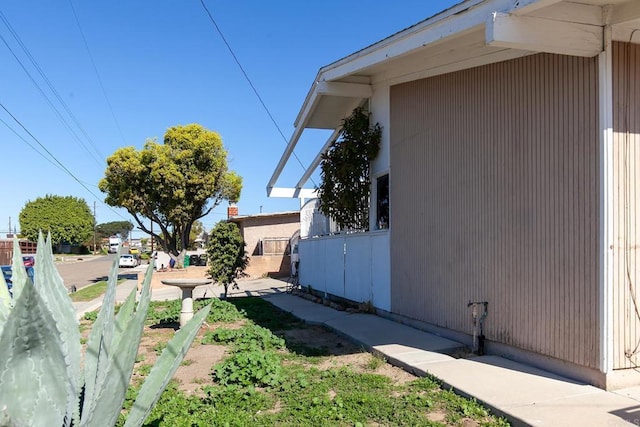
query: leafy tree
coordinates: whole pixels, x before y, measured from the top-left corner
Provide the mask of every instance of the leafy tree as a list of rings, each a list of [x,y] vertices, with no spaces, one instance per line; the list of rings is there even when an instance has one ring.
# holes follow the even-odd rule
[[[230,284],[237,286],[236,279],[247,275],[244,272],[249,262],[249,258],[246,253],[245,247],[246,245],[240,233],[238,226],[234,223],[225,221],[221,221],[212,230],[206,249],[209,263],[208,273],[214,281],[224,286],[224,297],[226,300],[228,288]]]
[[[91,241],[93,234],[94,217],[85,199],[68,196],[45,195],[47,196],[26,203],[19,215],[21,234],[30,241],[37,241],[39,232],[50,233],[52,243],[58,246],[63,243],[79,245]]]
[[[183,255],[190,244],[191,229],[195,221],[205,216],[223,200],[238,201],[242,186],[242,178],[227,168],[227,152],[218,133],[208,130],[197,123],[169,128],[165,134],[163,145],[149,139],[140,152],[133,147],[122,147],[108,158],[105,176],[99,183],[100,190],[107,194],[105,201],[112,206],[123,207],[131,214],[141,230],[154,236],[159,245],[174,256]],[[149,221],[157,225],[152,233]]]
[[[129,234],[133,228],[133,224],[129,221],[114,221],[106,223],[98,224],[96,227],[96,234],[99,239],[107,238],[113,235],[119,235],[123,240],[127,240]]]
[[[350,116],[343,120],[341,136],[331,144],[328,151],[322,155],[321,170],[321,177],[322,181],[318,189],[318,196],[320,200],[320,210],[326,215],[332,217],[340,228],[368,230],[369,214],[370,179],[369,172],[371,162],[378,154],[382,130],[378,124],[370,128],[369,117],[361,108],[356,108]]]

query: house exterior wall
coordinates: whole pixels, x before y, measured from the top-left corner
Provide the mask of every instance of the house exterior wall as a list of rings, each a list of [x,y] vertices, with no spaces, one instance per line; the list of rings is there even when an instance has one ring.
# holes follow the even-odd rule
[[[640,241],[640,230],[636,224],[640,215],[640,51],[640,45],[627,43],[613,43],[613,118],[614,146],[613,151],[614,191],[613,195],[614,211],[613,229],[614,234],[613,257],[614,282],[613,297],[614,368],[632,368],[640,365],[640,358],[638,354],[640,350],[640,291],[638,269],[640,265],[640,256],[638,252]]]
[[[489,314],[483,325],[487,340],[597,370],[599,354],[597,243],[598,221],[598,76],[597,59],[545,54],[531,56],[391,86],[390,154],[391,240],[391,312],[468,335],[474,330],[468,301],[488,301]]]
[[[250,258],[248,267],[245,271],[250,277],[259,277],[266,274],[282,277],[290,275],[290,255],[261,255],[259,251],[259,246],[261,239],[268,238],[291,238],[300,228],[299,213],[294,214],[273,216],[258,216],[230,219],[238,224],[242,235],[247,245],[246,250]]]

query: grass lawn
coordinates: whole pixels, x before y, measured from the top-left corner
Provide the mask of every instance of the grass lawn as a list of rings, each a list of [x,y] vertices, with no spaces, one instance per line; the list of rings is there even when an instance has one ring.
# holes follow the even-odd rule
[[[107,286],[107,281],[99,281],[94,284],[90,285],[70,294],[69,295],[73,302],[77,302],[90,301],[102,295],[106,292]],[[125,281],[125,279],[119,279],[117,283],[118,285]]]
[[[321,327],[307,324],[256,296],[223,300],[196,301],[195,309],[213,302],[211,312],[179,369],[146,421],[146,426],[375,426],[508,426],[505,420],[494,416],[476,401],[463,398],[441,387],[437,379],[429,377],[416,377],[363,350],[343,337]],[[141,383],[174,333],[180,313],[180,300],[152,302],[127,398],[118,425],[123,425]],[[88,332],[91,322],[84,320],[83,334]]]

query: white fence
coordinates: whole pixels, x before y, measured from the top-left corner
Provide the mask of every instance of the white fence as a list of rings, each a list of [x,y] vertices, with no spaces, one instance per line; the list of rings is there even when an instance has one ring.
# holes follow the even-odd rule
[[[389,235],[388,231],[375,231],[364,233],[343,234],[303,239],[299,241],[299,252],[300,260],[299,273],[300,283],[304,286],[311,286],[314,290],[327,293],[356,302],[371,302],[375,307],[390,311],[390,266]]]

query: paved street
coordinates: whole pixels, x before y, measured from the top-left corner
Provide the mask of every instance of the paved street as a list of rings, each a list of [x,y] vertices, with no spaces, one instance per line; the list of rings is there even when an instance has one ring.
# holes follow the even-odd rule
[[[108,254],[95,256],[94,255],[71,257],[66,258],[65,261],[57,262],[56,267],[63,279],[65,285],[68,289],[75,285],[77,290],[99,281],[106,280],[112,265],[112,263],[116,256],[115,254]],[[129,269],[119,269],[120,276],[126,278],[135,278],[136,272]]]

